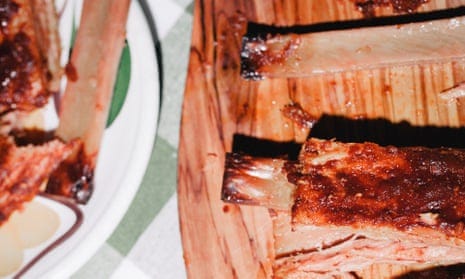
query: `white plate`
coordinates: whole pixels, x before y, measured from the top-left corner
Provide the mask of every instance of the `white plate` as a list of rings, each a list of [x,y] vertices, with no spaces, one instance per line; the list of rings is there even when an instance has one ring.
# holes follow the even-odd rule
[[[106,129],[95,173],[95,186],[93,194],[87,205],[81,207],[84,217],[82,225],[72,236],[44,256],[24,274],[24,278],[64,278],[69,276],[73,273],[89,259],[108,238],[123,217],[140,185],[150,157],[157,127],[159,103],[159,86],[157,62],[154,44],[147,19],[137,1],[132,1],[130,9],[127,28],[127,40],[130,48],[131,60],[131,76],[129,88],[124,104],[118,116],[110,127]],[[63,61],[67,60],[73,19],[79,20],[81,1],[57,0],[57,7],[61,7],[67,3],[60,20],[60,33],[64,50],[64,56]]]

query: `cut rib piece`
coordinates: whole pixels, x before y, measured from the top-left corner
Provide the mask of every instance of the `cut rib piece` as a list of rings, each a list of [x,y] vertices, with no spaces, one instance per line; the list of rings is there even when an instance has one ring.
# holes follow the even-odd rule
[[[432,235],[425,235],[421,240],[399,234],[395,234],[388,237],[382,237],[373,234],[373,228],[356,230],[350,227],[299,225],[291,225],[290,216],[287,212],[276,212],[273,218],[275,241],[276,258],[274,264],[274,278],[334,278],[333,276],[347,275],[352,272],[363,273],[374,265],[387,265],[396,266],[390,271],[392,276],[403,273],[407,270],[411,271],[451,264],[464,261],[463,246],[458,244],[435,243],[426,239]],[[347,278],[354,278],[352,275]]]
[[[91,195],[93,187],[93,173],[96,166],[97,158],[107,119],[118,67],[126,33],[126,25],[130,3],[130,0],[108,0],[102,1],[84,0],[80,24],[70,62],[67,66],[68,79],[63,98],[60,105],[60,121],[55,135],[66,142],[78,138],[82,140],[82,147],[59,168],[52,176],[49,181],[48,192],[56,194],[65,194],[76,199],[79,203],[86,203]]]
[[[0,157],[0,225],[7,220],[13,211],[19,209],[24,202],[32,200],[39,192],[41,186],[47,179],[50,174],[72,151],[77,142],[72,142],[65,144],[57,140],[53,140],[42,145],[36,146],[31,145],[22,147],[17,147],[11,139],[6,137],[0,136],[0,148],[1,152]]]
[[[460,59],[465,58],[465,16],[461,16],[452,18],[402,24],[328,31],[299,34],[293,33],[292,28],[286,29],[287,34],[276,34],[265,36],[256,36],[249,34],[244,37],[241,58],[242,77],[256,79],[267,77],[273,78],[302,77],[320,73],[335,72],[375,68],[396,65],[403,65],[416,64],[424,62],[441,62],[452,59]]]
[[[329,274],[358,271],[376,263],[383,263],[407,265],[443,265],[465,262],[465,203],[465,150],[445,148],[432,149],[420,147],[384,147],[371,143],[340,143],[329,140],[310,139],[304,144],[297,162],[275,159],[259,159],[238,155],[228,155],[226,163],[222,197],[225,201],[243,204],[255,204],[271,208],[275,213],[274,228],[276,256],[275,269],[277,278],[307,274]],[[237,162],[247,162],[240,164],[230,164],[231,157]],[[281,197],[277,200],[268,197]],[[265,189],[265,185],[274,185]]]

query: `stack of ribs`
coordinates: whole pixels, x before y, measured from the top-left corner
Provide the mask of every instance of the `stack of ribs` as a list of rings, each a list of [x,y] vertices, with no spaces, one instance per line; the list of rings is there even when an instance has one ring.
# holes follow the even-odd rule
[[[273,218],[275,241],[275,252],[274,273],[276,278],[322,278],[354,274],[373,264],[391,264],[412,266],[420,268],[465,262],[465,150],[448,148],[405,147],[383,146],[372,143],[348,143],[310,138],[303,146],[297,160],[258,158],[236,153],[229,153],[226,160],[222,196],[223,201],[246,205],[256,205],[268,207]]]
[[[311,138],[304,144],[297,160],[259,158],[237,153],[227,153],[221,199],[232,203],[267,207],[273,219],[274,231],[274,278],[333,278],[358,277],[373,264],[407,266],[411,269],[451,265],[465,262],[465,150],[447,148],[405,147],[383,146],[373,143],[348,143]],[[308,26],[272,26],[250,22],[244,36],[241,54],[241,73],[244,78],[258,80],[266,78],[304,78],[312,75],[402,65],[417,65],[421,63],[463,59],[465,52],[465,21],[462,2],[456,1],[457,8],[448,10],[445,18],[439,11],[417,14],[415,18],[404,14],[414,13],[428,0],[410,1],[352,1],[367,20],[315,24]],[[285,107],[282,112],[291,116],[298,126],[311,129],[316,119]],[[400,13],[404,16],[373,19],[378,8],[391,6],[393,13]],[[452,99],[465,96],[462,82],[440,96]],[[383,22],[386,18],[390,21],[401,20],[396,24]]]

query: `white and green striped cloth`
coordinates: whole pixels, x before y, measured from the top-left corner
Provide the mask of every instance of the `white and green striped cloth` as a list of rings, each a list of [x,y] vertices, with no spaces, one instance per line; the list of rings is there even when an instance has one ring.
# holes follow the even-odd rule
[[[176,191],[177,151],[181,113],[181,108],[188,62],[188,54],[190,43],[193,12],[193,0],[146,0],[148,7],[154,18],[161,48],[163,76],[161,96],[161,105],[157,135],[153,147],[151,158],[142,183],[132,203],[123,219],[107,241],[103,244],[92,258],[71,277],[73,278],[177,278],[186,278],[183,260],[178,220]]]

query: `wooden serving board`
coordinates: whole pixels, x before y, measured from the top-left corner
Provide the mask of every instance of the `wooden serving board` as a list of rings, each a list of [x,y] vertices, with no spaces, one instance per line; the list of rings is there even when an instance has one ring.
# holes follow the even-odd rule
[[[258,81],[248,81],[240,78],[240,57],[241,37],[244,33],[247,21],[279,25],[307,24],[319,22],[361,18],[361,14],[355,8],[352,0],[308,0],[304,1],[270,0],[197,0],[195,4],[192,43],[183,107],[179,152],[178,179],[178,201],[184,258],[189,278],[271,278],[274,253],[272,221],[266,208],[239,206],[223,203],[220,198],[225,152],[231,151],[234,135],[242,135],[281,142],[302,142],[309,136],[309,130],[298,127],[283,116],[281,110],[287,103],[298,102],[311,114],[317,116],[328,115],[337,119],[377,119],[383,124],[372,128],[380,137],[403,138],[403,128],[432,125],[439,127],[459,127],[465,125],[465,99],[445,101],[438,97],[439,92],[465,80],[465,61],[457,61],[319,75],[298,79],[270,79]],[[376,278],[389,277],[407,269],[380,264],[362,272],[363,276]],[[432,1],[420,7],[422,11],[452,7],[463,5],[463,1]],[[351,132],[352,126],[334,125],[333,130]],[[398,135],[387,134],[386,124],[401,127],[395,130]],[[380,14],[392,14],[391,9],[381,9]]]

